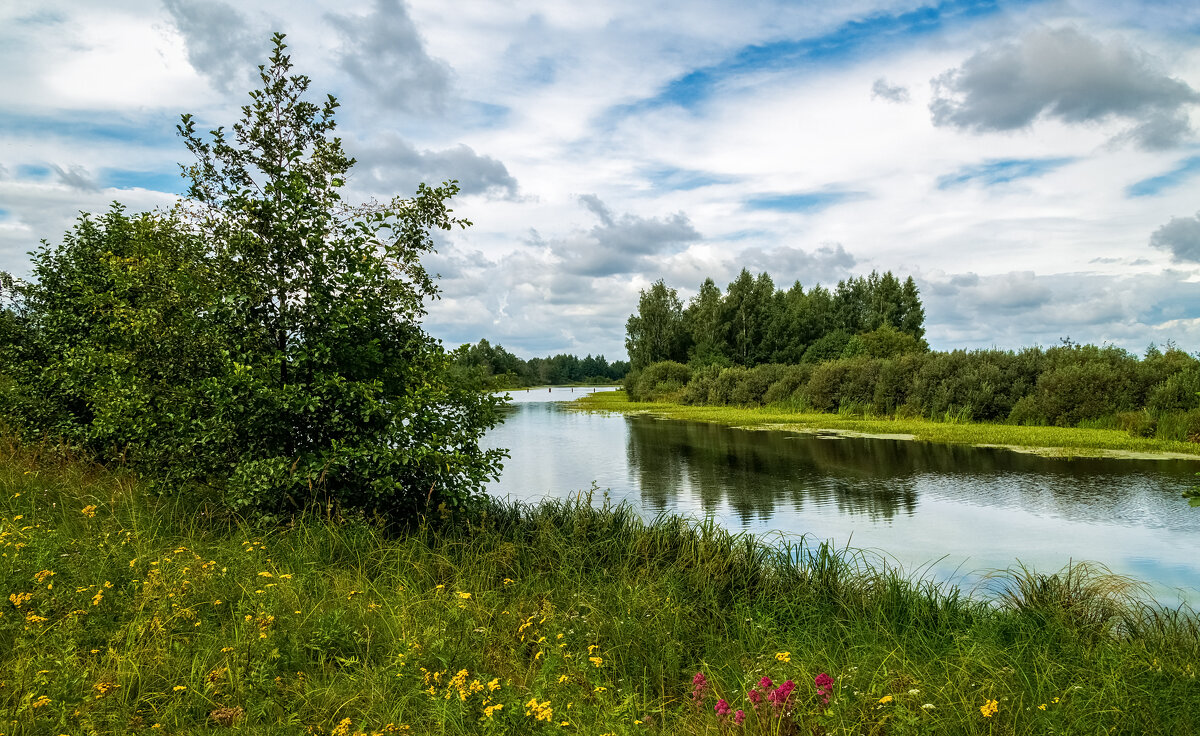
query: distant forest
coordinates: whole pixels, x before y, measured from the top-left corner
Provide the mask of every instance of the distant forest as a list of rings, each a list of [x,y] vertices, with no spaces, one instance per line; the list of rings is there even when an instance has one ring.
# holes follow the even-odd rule
[[[676,292],[661,280],[641,292],[637,311],[626,322],[626,344],[632,368],[638,370],[662,360],[689,364],[695,367],[710,365],[751,367],[767,363],[790,364],[811,363],[869,353],[881,357],[928,351],[924,336],[924,311],[915,282],[910,276],[902,282],[890,272],[840,281],[833,292],[818,285],[805,292],[799,281],[786,290],[777,289],[770,275],[762,272],[756,277],[744,268],[723,294],[711,278],[706,279],[685,308]]]
[[[455,368],[493,389],[526,387],[536,385],[585,384],[600,384],[617,382],[623,379],[631,366],[625,361],[608,362],[603,355],[588,355],[583,358],[568,354],[564,354],[524,360],[498,345],[493,346],[485,338],[475,345],[463,344],[450,354]]]

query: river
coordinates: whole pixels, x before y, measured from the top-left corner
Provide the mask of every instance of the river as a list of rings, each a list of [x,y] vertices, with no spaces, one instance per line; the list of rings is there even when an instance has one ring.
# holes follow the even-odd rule
[[[1197,483],[1200,462],[1183,460],[1058,459],[998,449],[880,439],[830,438],[772,430],[747,430],[637,415],[572,411],[563,405],[591,388],[515,391],[507,419],[487,435],[485,445],[510,449],[501,478],[487,488],[490,494],[528,501],[565,496],[597,486],[615,501],[628,501],[650,518],[663,512],[714,518],[727,529],[770,535],[800,535],[869,551],[912,576],[930,577],[972,590],[989,571],[1007,568],[1019,562],[1041,572],[1054,572],[1073,560],[1095,561],[1150,584],[1152,594],[1163,603],[1200,605],[1200,509],[1191,509],[1179,493]]]

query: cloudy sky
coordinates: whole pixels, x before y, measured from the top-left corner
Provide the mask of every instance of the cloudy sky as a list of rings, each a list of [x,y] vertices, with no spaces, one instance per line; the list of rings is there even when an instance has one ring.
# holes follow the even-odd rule
[[[926,301],[928,337],[934,348],[1052,345],[1063,337],[1142,350],[1152,341],[1200,350],[1200,5],[1193,2],[920,0],[562,2],[558,0],[298,0],[230,3],[196,0],[0,0],[0,269],[26,276],[29,251],[42,239],[57,241],[79,211],[100,211],[116,199],[137,210],[168,206],[183,189],[177,166],[190,156],[174,132],[179,113],[192,112],[202,129],[233,123],[277,30],[287,33],[296,69],[312,77],[314,91],[339,97],[339,131],[356,159],[349,199],[412,193],[417,183],[457,178],[464,189],[454,208],[475,226],[442,238],[426,265],[441,275],[443,298],[432,306],[426,327],[450,346],[486,337],[526,357],[564,351],[624,358],[624,323],[641,289],[661,277],[689,298],[707,275],[724,287],[743,266],[807,287],[878,269],[914,275]]]

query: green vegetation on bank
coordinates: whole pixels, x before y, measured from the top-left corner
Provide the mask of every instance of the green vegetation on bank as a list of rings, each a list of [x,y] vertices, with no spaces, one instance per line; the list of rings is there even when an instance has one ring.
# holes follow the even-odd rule
[[[450,354],[455,370],[463,374],[466,380],[494,389],[522,388],[543,385],[607,385],[622,380],[629,371],[629,362],[617,361],[610,364],[602,354],[594,356],[589,354],[582,359],[570,354],[558,354],[544,358],[521,359],[499,345],[492,345],[484,338],[476,344],[462,344]]]
[[[739,427],[804,431],[827,430],[875,436],[910,436],[913,440],[953,444],[994,445],[1016,448],[1028,448],[1050,455],[1098,455],[1106,452],[1159,454],[1178,453],[1200,457],[1200,444],[1195,443],[1130,436],[1130,432],[1114,429],[1049,427],[976,422],[952,419],[937,421],[919,417],[875,416],[850,413],[831,413],[797,409],[792,406],[773,404],[762,406],[720,406],[688,405],[666,401],[632,402],[621,390],[586,395],[573,403],[580,409],[629,413],[645,412],[680,420],[707,422]]]
[[[33,280],[27,284],[0,275],[0,422],[27,439],[51,437],[100,460],[131,466],[166,494],[206,498],[242,512],[283,520],[314,506],[358,510],[400,522],[441,504],[458,510],[480,502],[484,483],[498,473],[505,450],[480,448],[479,438],[499,421],[500,399],[455,370],[441,345],[421,328],[426,305],[439,291],[420,259],[434,249],[432,232],[469,226],[449,208],[458,185],[419,186],[414,196],[354,205],[341,200],[354,161],[345,155],[334,128],[337,103],[331,95],[319,103],[308,101],[309,78],[295,74],[279,33],[269,60],[260,70],[261,82],[232,126],[199,133],[192,115],[184,115],[177,131],[196,160],[183,171],[190,184],[187,195],[172,211],[128,215],[119,204],[98,218],[84,215],[59,243],[45,242],[33,255]]]
[[[663,401],[693,405],[750,407],[775,404],[797,413],[830,412],[858,417],[923,418],[944,421],[1119,430],[1134,438],[1151,438],[1169,442],[1200,442],[1200,359],[1170,345],[1163,351],[1151,345],[1143,359],[1114,346],[1064,344],[1050,349],[1028,348],[1018,351],[987,350],[915,353],[889,356],[867,354],[830,360],[817,364],[763,364],[752,368],[685,365],[667,360],[630,373],[624,386],[633,401]]]
[[[0,731],[8,736],[245,732],[263,734],[497,733],[662,734],[697,733],[798,734],[1197,734],[1200,627],[1194,614],[1139,604],[1129,582],[1082,565],[1049,577],[1017,569],[993,578],[986,593],[972,599],[947,586],[908,581],[876,559],[799,540],[768,546],[746,536],[672,517],[643,522],[629,507],[559,501],[530,508],[493,504],[475,514],[444,519],[437,513],[398,538],[361,522],[309,516],[283,527],[255,526],[147,492],[132,477],[6,441],[0,447]]]
[[[702,365],[731,365],[752,366],[768,363],[813,363],[839,357],[884,351],[893,354],[927,351],[924,339],[924,311],[915,282],[910,276],[903,283],[890,272],[841,280],[832,293],[818,284],[806,292],[798,280],[787,290],[777,289],[769,274],[764,272],[755,277],[744,268],[723,294],[711,278],[706,279],[685,309],[676,291],[660,280],[641,292],[637,310],[626,322],[626,346],[633,369],[642,369],[653,363],[667,360]]]

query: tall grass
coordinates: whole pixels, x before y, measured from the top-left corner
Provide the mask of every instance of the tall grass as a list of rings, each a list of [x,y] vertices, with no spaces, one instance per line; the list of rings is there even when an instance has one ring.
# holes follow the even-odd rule
[[[532,506],[496,502],[472,518],[434,517],[402,533],[389,533],[361,520],[307,517],[283,528],[258,527],[179,500],[147,497],[135,480],[47,450],[0,446],[0,731],[6,734],[195,733],[232,730],[259,734],[494,733],[668,734],[685,733],[1195,733],[1200,697],[1196,674],[1200,643],[1196,615],[1123,598],[1110,586],[1093,589],[1097,571],[1082,565],[1050,577],[1018,568],[997,576],[993,592],[972,597],[951,586],[907,578],[874,557],[802,538],[763,540],[674,516],[645,521],[631,508],[586,496]],[[749,694],[764,677],[796,685],[784,704],[754,708]],[[826,706],[813,683],[824,672],[835,682]],[[726,700],[731,714],[717,715],[718,698]]]

